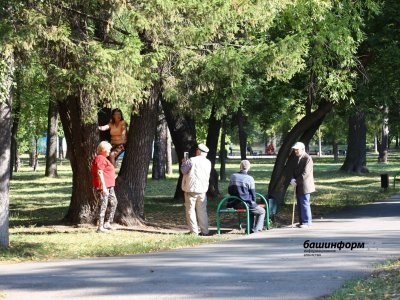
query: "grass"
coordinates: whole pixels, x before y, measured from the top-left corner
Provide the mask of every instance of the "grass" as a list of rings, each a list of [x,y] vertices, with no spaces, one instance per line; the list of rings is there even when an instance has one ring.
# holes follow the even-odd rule
[[[343,288],[337,291],[331,296],[324,298],[325,300],[360,299],[400,299],[400,260],[393,261],[389,261],[375,270],[368,278],[365,278],[348,282]]]
[[[58,165],[59,178],[44,178],[44,164],[42,160],[38,172],[33,172],[27,165],[27,161],[23,160],[22,170],[14,175],[10,188],[10,237],[11,247],[7,250],[0,250],[0,262],[105,256],[134,254],[188,246],[217,241],[233,237],[228,235],[203,238],[179,234],[157,233],[144,233],[139,230],[118,230],[107,236],[96,235],[94,226],[74,228],[63,226],[60,221],[67,212],[72,188],[71,170],[68,162],[64,161]],[[391,179],[400,167],[400,156],[396,153],[389,157],[390,164],[376,164],[376,156],[369,157],[368,166],[371,172],[362,176],[344,174],[338,171],[343,161],[335,162],[329,157],[315,158],[314,174],[316,179],[317,191],[312,197],[313,216],[317,218],[329,212],[351,206],[370,202],[388,197],[390,193],[380,189],[380,173],[389,173]],[[165,180],[148,180],[145,202],[146,220],[164,226],[186,229],[183,203],[172,199],[174,194],[178,173],[175,165],[174,175]],[[256,181],[257,191],[266,194],[274,163],[273,159],[254,159],[252,163],[251,173]],[[291,220],[291,205],[293,198],[290,187],[286,197],[286,204],[281,208],[273,226],[289,224]],[[215,226],[215,209],[220,199],[209,199],[208,205],[210,226]],[[229,160],[226,168],[227,176],[238,170],[239,160]],[[226,195],[229,181],[220,181],[219,190]],[[222,220],[223,224],[229,223],[231,214],[226,214],[226,219]]]
[[[10,249],[2,252],[2,259],[9,262],[17,262],[30,260],[36,261],[65,258],[79,258],[109,256],[120,256],[132,254],[146,253],[177,248],[193,246],[201,243],[219,240],[216,238],[205,239],[196,236],[183,234],[152,234],[141,232],[136,232],[129,230],[120,230],[107,234],[97,234],[93,228],[81,228],[73,231],[66,229],[62,230],[58,229],[54,230],[48,229],[47,231],[42,228],[15,228],[12,232]]]
[[[149,232],[135,228],[127,228],[121,227],[109,234],[96,234],[94,226],[71,227],[62,225],[61,221],[68,208],[72,187],[71,170],[67,161],[62,161],[58,166],[59,178],[44,178],[44,162],[34,173],[24,160],[22,170],[14,175],[10,188],[10,249],[0,249],[0,263],[31,261],[39,261],[55,259],[129,255],[198,245],[233,238],[238,235],[226,234],[220,236],[200,237],[167,231]],[[329,212],[340,210],[346,207],[358,205],[383,199],[395,192],[392,188],[393,177],[400,169],[400,153],[394,153],[389,156],[389,164],[378,164],[376,155],[368,155],[368,167],[371,173],[364,175],[349,175],[338,171],[343,162],[343,156],[337,163],[330,157],[314,158],[314,175],[316,179],[317,192],[312,195],[313,217],[317,218]],[[157,181],[149,179],[146,191],[145,210],[147,221],[164,226],[182,229],[186,228],[183,202],[172,200],[174,194],[178,173],[175,165],[174,173],[169,179]],[[341,299],[399,299],[400,260],[381,266],[369,278],[348,282],[345,287],[326,299],[334,300]],[[258,159],[252,161],[251,175],[255,178],[258,192],[266,194],[274,163],[273,159]],[[285,204],[280,209],[273,226],[290,224],[293,197],[290,187],[285,198]],[[209,199],[208,206],[210,226],[215,226],[215,209],[220,199]],[[389,174],[391,188],[387,191],[380,189],[380,176],[383,172]],[[226,168],[227,176],[238,170],[239,160],[229,160]],[[229,180],[220,181],[219,188],[222,194],[226,195]],[[226,224],[232,221],[230,213],[221,221]],[[5,297],[0,290],[0,299]]]

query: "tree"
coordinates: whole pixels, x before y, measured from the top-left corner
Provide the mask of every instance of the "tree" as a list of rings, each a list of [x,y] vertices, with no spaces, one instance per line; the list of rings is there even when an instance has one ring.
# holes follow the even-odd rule
[[[366,166],[366,131],[365,114],[362,110],[358,111],[357,110],[352,114],[350,115],[348,125],[349,125],[348,142],[347,141],[348,146],[347,151],[346,158],[340,170],[350,173],[368,173],[368,170]]]
[[[57,177],[57,139],[58,107],[56,102],[49,100],[48,117],[47,135],[46,152],[46,163],[45,176],[50,177]]]
[[[117,180],[117,187],[116,192],[119,203],[116,219],[119,223],[126,225],[140,225],[144,218],[144,194],[147,181],[148,168],[151,159],[152,145],[154,134],[148,134],[155,132],[157,121],[157,114],[159,105],[160,91],[161,88],[160,83],[152,86],[148,99],[140,105],[139,112],[132,117],[129,131],[129,135],[126,154],[123,161]]]
[[[152,178],[157,180],[166,178],[166,167],[167,149],[168,127],[162,109],[161,102],[159,102],[158,115],[156,131],[154,141],[153,163],[152,174]]]
[[[379,14],[368,22],[367,31],[368,37],[363,45],[361,52],[364,58],[365,71],[368,76],[368,81],[359,87],[359,91],[363,96],[365,110],[368,119],[372,119],[375,124],[379,124],[380,130],[380,134],[378,140],[378,161],[383,162],[387,162],[387,156],[389,144],[389,128],[395,128],[396,112],[399,106],[399,78],[400,60],[399,39],[400,30],[398,24],[398,11],[400,8],[400,2],[392,0],[387,0],[382,2],[381,10]],[[391,120],[392,115],[395,118]]]
[[[0,247],[9,247],[9,191],[10,169],[10,165],[11,129],[12,122],[11,118],[12,104],[12,89],[14,66],[14,59],[13,52],[9,52],[0,55]]]
[[[33,12],[46,20],[43,28],[38,50],[43,58],[42,63],[52,75],[51,95],[59,102],[61,121],[67,142],[71,165],[73,172],[73,188],[71,202],[65,220],[72,223],[92,223],[96,221],[97,216],[96,212],[97,204],[91,185],[91,162],[94,156],[99,139],[96,116],[98,104],[107,99],[111,101],[118,99],[125,99],[129,104],[137,101],[139,94],[138,82],[135,78],[140,55],[140,44],[137,37],[118,27],[122,11],[119,3],[106,3],[102,1],[92,1],[72,4],[68,2],[57,2],[47,4],[37,3],[31,6]],[[117,21],[113,21],[114,16]]]
[[[295,159],[291,151],[291,146],[298,139],[307,145],[322,122],[326,114],[331,111],[334,103],[350,99],[356,74],[355,70],[358,62],[355,56],[357,50],[363,38],[362,30],[363,26],[363,19],[366,11],[374,9],[375,3],[361,3],[339,2],[333,1],[329,3],[306,3],[299,1],[293,8],[286,17],[287,25],[292,26],[306,39],[309,46],[309,50],[305,58],[306,68],[295,76],[300,86],[299,91],[303,90],[299,95],[303,95],[304,111],[305,115],[286,136],[280,149],[278,155],[271,178],[268,193],[281,203],[283,202],[285,193],[291,177],[290,170],[292,170]],[[312,107],[319,107],[312,113]],[[284,25],[281,29],[288,30]],[[304,85],[308,88],[303,89]]]

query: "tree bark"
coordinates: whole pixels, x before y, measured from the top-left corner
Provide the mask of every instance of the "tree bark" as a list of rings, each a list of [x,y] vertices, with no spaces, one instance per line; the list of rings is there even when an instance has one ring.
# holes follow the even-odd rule
[[[38,156],[39,158],[38,146],[38,142],[39,138],[38,136],[34,136],[34,141],[33,164],[33,171],[36,172],[39,166],[39,161]]]
[[[0,55],[0,59],[4,60],[6,64],[4,74],[0,78],[0,85],[1,89],[0,98],[0,248],[9,248],[9,193],[10,171],[11,130],[12,122],[11,114],[12,112],[12,101],[13,95],[12,88],[14,68],[14,58],[12,54],[5,58],[2,53]]]
[[[338,160],[338,144],[336,140],[337,139],[334,139],[332,144],[332,148],[334,160],[336,163]]]
[[[247,158],[246,154],[247,148],[246,150],[247,144],[247,135],[244,128],[244,124],[245,122],[243,113],[241,108],[238,109],[237,115],[238,129],[239,137],[240,149],[241,159],[244,160]]]
[[[220,150],[220,179],[221,181],[225,181],[226,179],[226,160],[227,156],[226,143],[226,125],[225,118],[224,118],[221,125],[222,127],[221,137]]]
[[[104,107],[100,109],[97,116],[98,116],[98,122],[99,126],[103,126],[108,124],[109,123],[112,116],[111,113],[112,112],[111,108],[105,107]],[[102,131],[99,130],[99,135],[100,141],[106,141],[111,142],[111,139],[110,130]]]
[[[64,136],[59,136],[58,139],[58,143],[59,155],[59,159],[64,159],[65,157],[64,153],[64,149],[63,142]]]
[[[345,161],[339,170],[349,173],[355,173],[359,174],[364,173],[368,173],[368,169],[366,166],[366,134],[365,113],[362,111],[357,111],[349,117],[349,128],[348,132],[347,147],[348,145]]]
[[[379,154],[378,158],[378,162],[383,163],[387,163],[388,156],[389,136],[388,115],[389,111],[388,110],[388,106],[385,106],[384,111],[384,117],[383,122],[381,128],[381,137],[379,141],[378,139],[378,150]]]
[[[169,176],[173,174],[172,165],[172,142],[171,135],[168,128],[168,124],[167,127],[167,145],[166,162],[166,171]]]
[[[126,151],[117,180],[116,187],[116,193],[118,200],[117,212],[115,217],[116,221],[124,225],[141,225],[144,219],[144,196],[147,180],[148,169],[151,157],[152,145],[157,122],[157,115],[160,90],[161,89],[160,82],[155,82],[151,88],[149,98],[144,102],[140,104],[138,114],[132,115]]]
[[[73,224],[94,223],[97,221],[97,217],[98,204],[93,191],[91,179],[91,164],[96,152],[97,146],[99,142],[97,123],[85,123],[84,120],[89,115],[90,105],[90,100],[83,96],[82,97],[71,95],[59,104],[60,117],[65,135],[73,176],[72,195],[68,211],[64,219],[65,221]]]
[[[58,114],[58,107],[56,102],[49,100],[48,117],[47,138],[46,159],[46,163],[45,176],[53,178],[58,176],[57,171],[57,136]]]
[[[161,102],[159,101],[158,105],[159,105],[158,119],[154,141],[153,165],[152,172],[152,179],[160,180],[166,178],[166,163],[167,145],[168,129],[164,114],[162,110]]]
[[[219,197],[220,193],[218,183],[218,173],[215,168],[218,144],[219,135],[221,127],[221,120],[217,120],[215,117],[215,107],[213,106],[210,117],[208,121],[208,128],[207,139],[206,144],[209,149],[209,153],[208,153],[207,157],[211,162],[212,166],[211,171],[209,183],[208,194],[211,197]]]
[[[180,169],[181,162],[185,151],[189,152],[189,156],[194,156],[197,144],[196,140],[196,136],[195,123],[194,119],[187,115],[179,115],[176,111],[176,106],[172,103],[166,101],[162,98],[162,105],[167,122],[170,132],[171,136],[177,155]],[[183,199],[183,192],[181,188],[182,174],[179,170],[180,175],[178,180],[174,197],[175,200],[179,200]]]
[[[268,192],[269,196],[270,196],[277,200],[278,205],[283,203],[285,194],[291,178],[292,178],[292,171],[297,161],[291,147],[297,141],[302,141],[306,146],[308,143],[328,112],[332,110],[333,104],[330,102],[322,102],[319,106],[317,110],[303,117],[292,129],[287,135],[282,144],[279,150],[271,177]]]
[[[20,89],[21,77],[20,72],[16,71],[15,73],[16,81],[16,88],[13,89],[14,100],[13,107],[14,107],[13,112],[13,119],[11,137],[11,148],[10,171],[10,178],[12,178],[13,172],[13,168],[14,166],[17,173],[19,168],[18,145],[17,140],[17,136],[20,120],[21,102]]]

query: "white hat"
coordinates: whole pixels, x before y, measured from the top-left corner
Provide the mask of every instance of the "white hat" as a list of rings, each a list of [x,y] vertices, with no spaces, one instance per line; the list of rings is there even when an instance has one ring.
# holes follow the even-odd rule
[[[305,145],[301,142],[296,142],[292,147],[292,149],[305,149]]]
[[[199,144],[197,148],[202,152],[207,153],[209,152],[209,148],[207,146],[203,144]]]

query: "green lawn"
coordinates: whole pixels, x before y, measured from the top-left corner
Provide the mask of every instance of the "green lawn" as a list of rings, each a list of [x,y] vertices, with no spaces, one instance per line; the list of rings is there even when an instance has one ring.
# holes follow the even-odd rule
[[[68,161],[62,161],[58,167],[59,178],[53,179],[44,177],[44,164],[42,160],[38,172],[33,172],[27,165],[27,161],[23,159],[23,166],[20,172],[14,174],[10,189],[10,236],[11,246],[9,250],[1,252],[0,261],[17,261],[75,257],[84,257],[133,254],[187,246],[207,242],[211,242],[233,237],[229,235],[220,237],[216,236],[205,238],[189,236],[182,234],[148,234],[135,230],[118,230],[106,237],[94,234],[95,226],[84,226],[77,228],[65,226],[60,222],[67,211],[71,193],[71,171]],[[334,210],[338,210],[344,207],[366,203],[387,197],[392,191],[384,192],[380,187],[380,173],[395,174],[400,168],[400,155],[394,154],[389,157],[390,164],[377,164],[375,155],[369,157],[368,166],[371,172],[362,176],[344,174],[338,171],[343,161],[335,162],[330,157],[314,158],[317,191],[312,197],[313,213],[316,218]],[[172,227],[185,228],[184,208],[182,202],[173,200],[178,173],[175,165],[174,174],[166,180],[148,180],[145,203],[146,218],[149,222]],[[258,192],[266,193],[273,166],[273,159],[253,159],[251,173],[255,178]],[[286,203],[280,210],[273,226],[285,225],[291,223],[291,204],[293,200],[291,188],[288,189]],[[209,208],[210,226],[215,226],[215,209],[220,199],[209,199]],[[227,176],[238,170],[239,160],[228,160],[227,169]],[[222,194],[227,194],[228,180],[220,182],[219,188]],[[229,223],[229,215],[222,222]]]
[[[14,174],[10,188],[10,249],[0,251],[0,263],[10,262],[33,261],[66,258],[75,258],[124,255],[149,252],[182,247],[190,247],[200,244],[235,238],[235,234],[214,235],[210,237],[200,237],[179,233],[164,232],[150,233],[134,228],[125,228],[121,227],[109,234],[96,234],[94,225],[88,225],[76,227],[64,226],[61,221],[68,208],[72,186],[71,170],[68,161],[61,161],[58,167],[59,179],[44,178],[44,164],[42,160],[38,172],[33,172],[24,159],[21,171]],[[313,218],[317,218],[329,212],[386,198],[395,192],[392,187],[393,177],[400,169],[400,153],[390,154],[388,164],[378,164],[376,155],[368,155],[368,167],[371,173],[364,175],[349,175],[338,171],[343,161],[343,156],[339,162],[334,162],[331,157],[314,157],[314,173],[316,181],[317,191],[312,197]],[[182,202],[173,200],[178,175],[177,166],[174,166],[174,174],[166,180],[148,180],[145,202],[145,212],[147,221],[168,227],[185,228],[184,208]],[[345,289],[337,292],[331,299],[392,299],[389,295],[399,294],[399,262],[380,269],[368,279],[350,282]],[[274,163],[274,159],[253,159],[251,173],[255,179],[258,192],[265,194],[267,190]],[[273,226],[290,224],[293,195],[289,186],[285,201],[285,205],[281,207]],[[215,226],[215,209],[220,199],[209,199],[209,209],[210,226]],[[386,192],[380,188],[380,176],[383,172],[389,174],[390,182],[390,189]],[[227,177],[238,169],[240,160],[229,160],[226,167]],[[222,194],[226,196],[229,180],[220,182],[219,188]],[[371,285],[375,285],[382,293],[371,295]],[[229,224],[229,216],[222,220]]]

